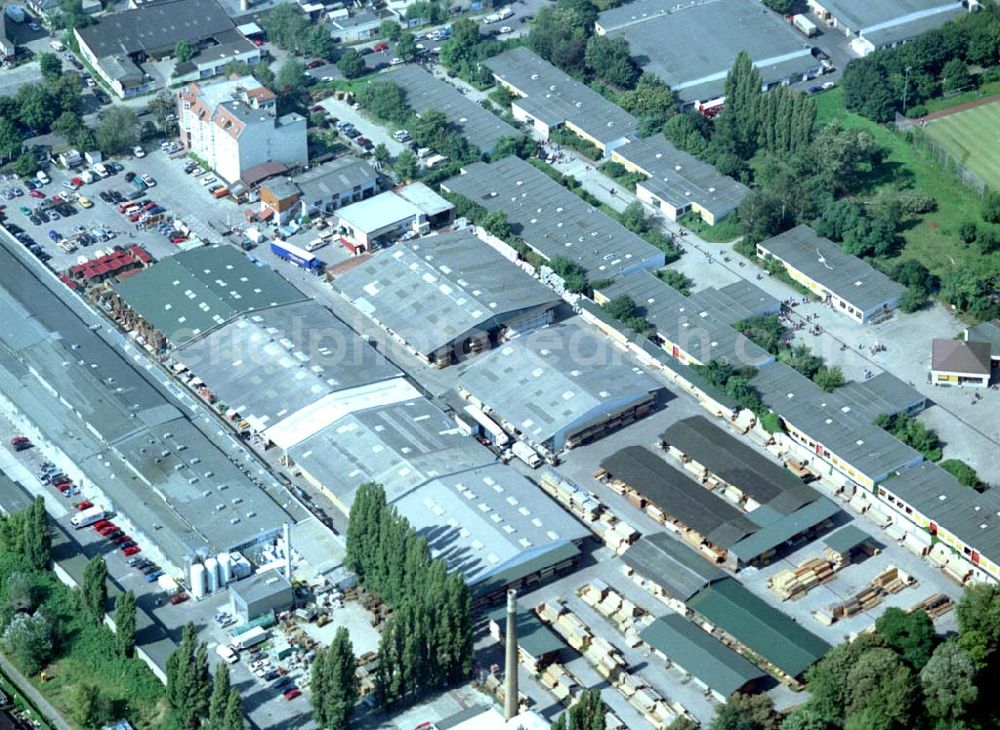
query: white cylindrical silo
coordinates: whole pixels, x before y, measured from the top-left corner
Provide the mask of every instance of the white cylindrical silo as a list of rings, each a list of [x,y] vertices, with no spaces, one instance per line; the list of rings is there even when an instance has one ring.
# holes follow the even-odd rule
[[[218,564],[216,558],[208,558],[204,563],[207,580],[207,590],[209,594],[216,592],[219,588],[218,569]]]
[[[197,600],[202,598],[206,595],[207,589],[207,583],[205,567],[199,563],[192,563],[190,571],[190,584],[192,596]]]
[[[225,586],[232,581],[232,561],[228,553],[220,553],[217,558],[219,572],[220,588]]]

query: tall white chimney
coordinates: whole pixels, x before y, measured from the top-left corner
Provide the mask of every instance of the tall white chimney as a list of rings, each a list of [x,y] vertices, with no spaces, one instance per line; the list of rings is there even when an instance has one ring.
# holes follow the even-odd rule
[[[285,563],[285,576],[288,581],[291,582],[291,554],[290,531],[290,526],[287,522],[283,524],[284,533]]]
[[[505,719],[510,720],[518,714],[518,646],[517,623],[517,591],[512,589],[507,592],[506,656],[505,671],[506,682],[505,705]]]

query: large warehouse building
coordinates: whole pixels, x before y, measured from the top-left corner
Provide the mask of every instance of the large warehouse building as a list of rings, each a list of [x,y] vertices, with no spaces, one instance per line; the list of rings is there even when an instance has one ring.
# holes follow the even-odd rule
[[[832,305],[834,310],[862,324],[877,320],[895,308],[907,289],[859,258],[845,253],[837,244],[815,233],[813,229],[803,224],[757,244],[757,255],[762,258],[770,256],[782,263],[789,276]]]
[[[877,49],[894,46],[940,26],[963,12],[980,5],[976,0],[881,0],[872,3],[868,0],[807,0],[808,8],[830,27],[843,33],[851,39],[851,48],[862,57]]]
[[[647,178],[636,183],[635,193],[640,200],[675,220],[690,211],[697,213],[708,225],[713,225],[735,211],[749,191],[746,186],[719,172],[711,165],[677,148],[660,135],[635,140],[614,150],[611,159],[623,165],[630,171],[644,174]]]
[[[560,300],[551,290],[526,273],[519,270],[500,254],[467,231],[460,231],[426,237],[398,244],[334,279],[333,286],[359,310],[404,342],[410,350],[428,362],[444,366],[521,333],[528,332],[551,322]]]
[[[595,302],[602,304],[618,297],[627,297],[637,304],[638,312],[655,328],[657,341],[663,349],[685,364],[707,364],[710,360],[723,358],[732,364],[758,367],[773,361],[773,356],[732,328],[736,322],[754,317],[777,314],[781,304],[755,285],[742,280],[717,289],[710,286],[686,297],[649,272],[641,271],[620,278],[595,294]]]
[[[723,96],[725,78],[739,51],[746,51],[761,74],[766,88],[815,77],[822,72],[822,64],[813,56],[810,44],[787,23],[756,0],[700,0],[681,4],[673,0],[637,0],[599,14],[595,28],[599,34],[627,40],[633,57],[638,59],[644,70],[655,74],[667,82],[684,106],[711,104]]]
[[[397,85],[405,94],[406,103],[419,115],[431,109],[441,112],[453,128],[465,137],[483,154],[492,154],[499,140],[505,137],[512,138],[520,137],[522,133],[504,121],[497,115],[468,98],[451,84],[439,79],[418,65],[405,64],[377,78],[381,81],[388,81]]]
[[[328,398],[343,398],[344,394],[402,376],[401,372],[321,305],[308,301],[247,313],[172,352],[175,370],[188,372],[193,386],[211,395],[215,402],[225,404],[232,420],[246,421],[249,429],[261,434],[302,410]]]
[[[547,138],[553,129],[563,127],[594,145],[606,157],[637,130],[638,121],[620,107],[543,59],[525,46],[517,46],[485,61],[495,80],[515,96],[511,108],[514,118],[529,125]]]
[[[443,190],[461,195],[492,212],[499,211],[504,213],[514,232],[530,247],[547,260],[559,256],[577,263],[591,279],[609,278],[643,269],[661,268],[665,261],[664,253],[597,209],[592,207],[540,170],[514,155],[490,164],[480,162],[467,165],[460,175],[442,182]]]
[[[305,296],[269,268],[257,265],[233,246],[213,245],[177,253],[116,284],[105,296],[104,303],[111,315],[127,330],[137,332],[141,342],[159,352],[170,346],[178,347],[230,321],[241,314],[302,300]]]
[[[459,394],[487,412],[492,413],[506,429],[542,450],[553,454],[598,439],[606,433],[644,417],[650,410],[663,386],[632,364],[605,339],[576,324],[563,323],[514,339],[463,368],[458,381]]]

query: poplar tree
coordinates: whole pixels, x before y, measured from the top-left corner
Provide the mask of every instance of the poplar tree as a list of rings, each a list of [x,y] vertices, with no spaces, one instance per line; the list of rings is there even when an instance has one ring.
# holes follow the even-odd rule
[[[132,657],[134,653],[136,629],[136,602],[134,593],[130,590],[121,594],[116,598],[114,616],[116,643],[121,654],[126,657]]]
[[[29,567],[34,570],[47,570],[51,563],[51,536],[49,530],[49,525],[43,497],[39,495],[27,509],[22,523],[23,529],[23,539],[22,544],[24,555]]]
[[[84,571],[81,588],[81,596],[85,610],[95,622],[99,623],[103,621],[107,599],[107,566],[102,556],[96,556],[87,563]]]
[[[209,706],[208,725],[209,730],[225,730],[225,721],[231,687],[230,676],[228,666],[220,661],[213,676],[213,687]]]

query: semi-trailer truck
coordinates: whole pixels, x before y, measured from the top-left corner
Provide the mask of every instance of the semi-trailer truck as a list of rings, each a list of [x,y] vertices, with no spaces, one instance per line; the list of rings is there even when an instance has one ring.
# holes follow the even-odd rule
[[[231,648],[237,651],[242,651],[265,641],[269,635],[267,630],[259,626],[232,638],[231,643]]]
[[[542,465],[542,460],[539,454],[529,446],[523,442],[519,441],[515,441],[511,447],[512,453],[518,458],[532,468],[537,468]]]
[[[271,251],[277,256],[311,272],[317,272],[323,267],[323,262],[312,254],[292,244],[286,242],[276,238],[270,245]]]
[[[106,513],[103,507],[95,505],[79,512],[72,516],[70,521],[74,528],[79,529],[93,524],[104,518]]]

